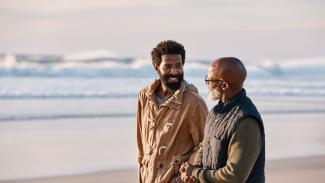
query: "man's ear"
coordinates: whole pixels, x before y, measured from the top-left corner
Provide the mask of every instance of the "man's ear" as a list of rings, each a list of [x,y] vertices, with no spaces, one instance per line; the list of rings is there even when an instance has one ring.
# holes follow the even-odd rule
[[[223,90],[227,89],[229,86],[230,85],[226,82],[222,82],[221,87]]]
[[[159,66],[158,65],[154,63],[153,66],[157,73],[159,70]]]

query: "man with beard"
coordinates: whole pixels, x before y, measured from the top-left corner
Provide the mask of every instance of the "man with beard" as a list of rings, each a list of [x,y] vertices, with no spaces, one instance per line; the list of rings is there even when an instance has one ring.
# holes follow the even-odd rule
[[[263,123],[259,113],[253,103],[246,95],[245,89],[243,89],[243,83],[246,77],[246,70],[244,65],[239,59],[231,57],[216,59],[209,68],[208,75],[205,80],[210,92],[208,97],[213,100],[219,100],[218,104],[209,112],[206,123],[205,130],[204,139],[195,158],[194,166],[190,163],[183,163],[180,169],[181,177],[184,182],[209,182],[222,183],[226,182],[239,183],[245,182],[254,183],[261,183],[265,182],[264,170],[265,164],[265,139]]]
[[[137,158],[139,166],[139,182],[144,183],[161,183],[176,182],[180,180],[179,173],[179,169],[181,164],[186,161],[193,162],[196,152],[199,148],[199,145],[203,138],[204,125],[208,111],[203,99],[199,96],[197,88],[183,79],[183,66],[185,62],[185,51],[183,46],[176,41],[167,40],[159,43],[151,52],[153,66],[159,77],[153,83],[141,90],[138,96],[137,117]]]

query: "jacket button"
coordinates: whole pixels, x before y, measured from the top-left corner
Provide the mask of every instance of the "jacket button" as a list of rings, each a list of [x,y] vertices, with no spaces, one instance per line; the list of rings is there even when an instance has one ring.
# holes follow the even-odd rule
[[[163,164],[161,164],[163,163],[159,164],[159,168],[163,168]]]

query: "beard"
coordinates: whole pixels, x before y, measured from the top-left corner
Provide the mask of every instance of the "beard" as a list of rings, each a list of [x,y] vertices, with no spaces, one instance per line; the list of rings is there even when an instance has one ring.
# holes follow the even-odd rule
[[[217,88],[213,88],[215,89],[209,90],[209,92],[208,99],[212,101],[220,100],[222,95],[220,91],[217,90]]]
[[[175,75],[170,74],[162,75],[159,73],[160,78],[163,85],[164,85],[169,89],[173,91],[178,90],[180,87],[183,80],[183,73]],[[177,81],[174,82],[170,81],[170,78],[177,78]]]

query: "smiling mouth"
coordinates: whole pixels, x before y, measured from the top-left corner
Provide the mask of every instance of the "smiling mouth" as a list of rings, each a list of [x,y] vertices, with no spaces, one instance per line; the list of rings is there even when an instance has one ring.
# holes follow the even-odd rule
[[[169,80],[167,81],[172,82],[178,82],[180,80],[176,77],[171,77],[167,79]]]

